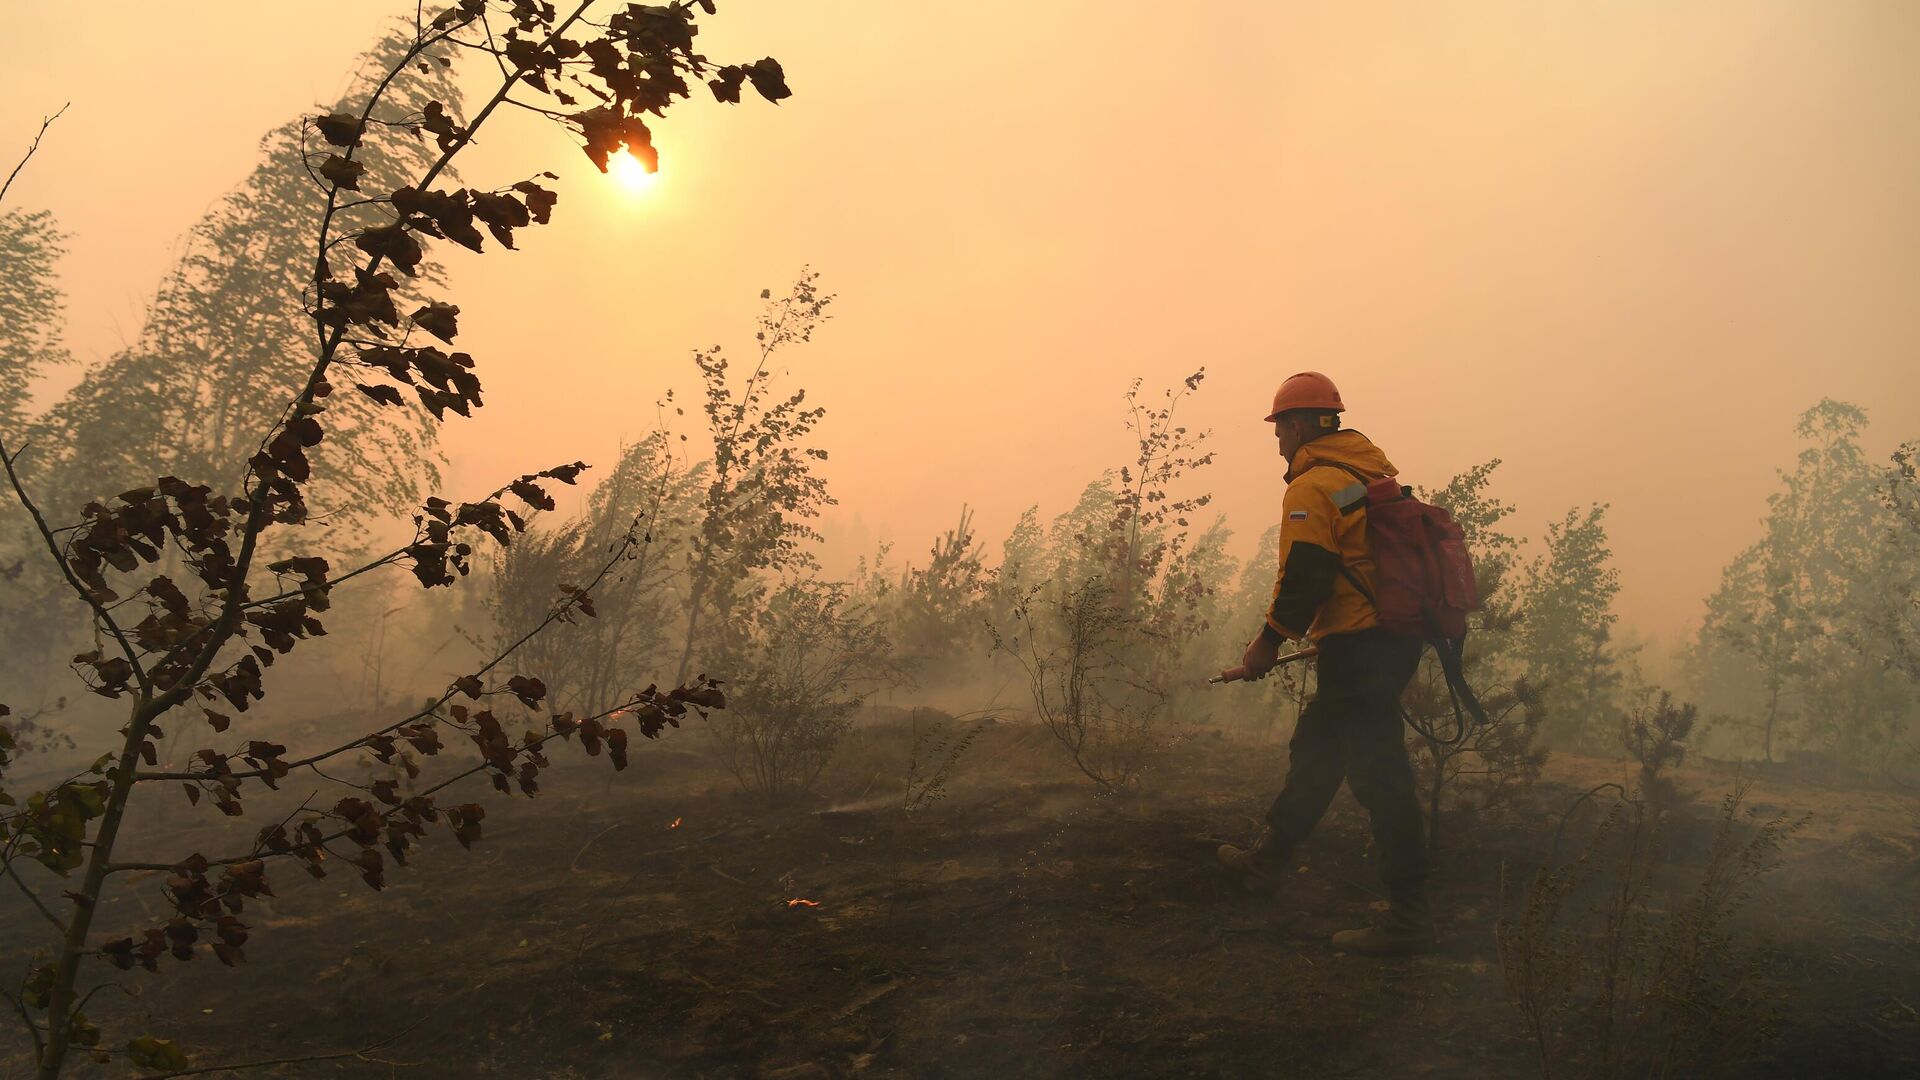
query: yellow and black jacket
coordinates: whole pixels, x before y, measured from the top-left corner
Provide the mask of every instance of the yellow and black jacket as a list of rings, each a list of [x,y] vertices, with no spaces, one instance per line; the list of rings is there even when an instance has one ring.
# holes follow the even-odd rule
[[[1375,609],[1348,574],[1360,581],[1370,595],[1374,587],[1375,567],[1367,534],[1365,482],[1354,471],[1369,479],[1397,475],[1397,470],[1378,448],[1358,431],[1340,430],[1301,445],[1289,464],[1278,553],[1279,576],[1261,635],[1270,639],[1307,637],[1316,641],[1329,635],[1355,632],[1378,625]]]

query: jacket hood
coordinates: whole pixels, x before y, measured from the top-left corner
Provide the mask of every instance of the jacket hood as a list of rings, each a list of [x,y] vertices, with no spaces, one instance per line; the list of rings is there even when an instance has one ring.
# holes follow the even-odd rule
[[[1344,464],[1373,477],[1397,475],[1397,469],[1377,446],[1357,430],[1343,429],[1305,443],[1294,453],[1286,478],[1290,482],[1317,462]]]

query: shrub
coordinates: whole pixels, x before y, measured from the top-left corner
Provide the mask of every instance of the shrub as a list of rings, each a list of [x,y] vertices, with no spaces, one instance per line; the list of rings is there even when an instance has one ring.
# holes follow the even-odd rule
[[[1470,817],[1498,814],[1518,806],[1532,790],[1549,755],[1538,739],[1544,708],[1542,697],[1523,677],[1512,686],[1485,695],[1481,701],[1489,721],[1484,725],[1464,724],[1454,715],[1444,682],[1431,664],[1409,692],[1407,710],[1414,721],[1410,738],[1417,779],[1426,796],[1430,850],[1439,851],[1443,834],[1443,814]]]
[[[1643,798],[1656,805],[1669,806],[1678,798],[1678,792],[1671,779],[1663,774],[1667,767],[1680,764],[1687,754],[1686,742],[1698,718],[1695,705],[1674,702],[1670,691],[1660,690],[1656,701],[1650,689],[1622,719],[1620,736],[1621,744],[1639,768],[1638,781]]]
[[[1139,379],[1127,392],[1127,420],[1137,451],[1131,464],[1089,485],[1077,506],[1053,523],[1049,574],[1012,600],[1010,624],[989,627],[996,652],[1011,656],[1026,673],[1035,714],[1081,772],[1107,792],[1134,789],[1151,757],[1167,740],[1171,697],[1197,678],[1189,648],[1207,630],[1206,605],[1222,562],[1213,546],[1189,544],[1190,517],[1209,502],[1211,496],[1179,494],[1187,475],[1212,461],[1202,449],[1207,435],[1179,424],[1177,410],[1204,378],[1204,370],[1191,374],[1157,406],[1140,400]]]
[[[1704,1075],[1734,1071],[1760,1054],[1778,1023],[1778,1007],[1761,978],[1761,962],[1753,951],[1737,946],[1731,925],[1759,878],[1779,865],[1781,845],[1808,821],[1777,816],[1763,821],[1744,807],[1744,784],[1723,798],[1706,860],[1693,877],[1667,860],[1673,817],[1649,803],[1620,796],[1603,813],[1576,861],[1540,868],[1525,888],[1516,912],[1503,909],[1496,931],[1507,989],[1526,1021],[1542,1076]]]
[[[986,728],[996,722],[995,717],[976,714],[972,719],[951,717],[935,713],[923,722],[921,709],[913,709],[909,721],[911,740],[902,797],[902,808],[910,816],[924,811],[949,795],[949,784],[959,763]]]
[[[709,726],[720,758],[744,790],[754,791],[770,800],[811,789],[854,721],[854,714],[874,691],[905,679],[905,669],[894,656],[883,626],[867,609],[850,601],[846,585],[793,577],[780,584],[768,598],[751,601],[752,611],[735,610],[728,625],[729,635],[719,654],[732,679],[726,718]]]

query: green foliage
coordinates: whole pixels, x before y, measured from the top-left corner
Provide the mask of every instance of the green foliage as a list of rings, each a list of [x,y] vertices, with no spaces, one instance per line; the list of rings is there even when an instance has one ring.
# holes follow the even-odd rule
[[[721,759],[743,787],[772,800],[811,789],[853,722],[854,714],[873,692],[906,679],[906,667],[896,659],[884,624],[868,609],[853,601],[847,585],[791,576],[732,611],[714,663],[731,677],[727,716],[710,725]]]
[[[1782,488],[1770,496],[1762,536],[1727,565],[1687,661],[1696,692],[1711,695],[1717,722],[1757,734],[1762,758],[1771,761],[1782,743],[1819,751],[1852,768],[1876,771],[1898,750],[1916,708],[1914,671],[1901,669],[1904,636],[1896,605],[1912,586],[1911,547],[1903,551],[1901,461],[1890,469],[1870,463],[1860,445],[1867,415],[1856,406],[1826,399],[1803,414],[1795,430],[1804,443],[1792,470],[1781,473]]]
[[[10,384],[35,373],[9,355],[14,335],[0,330],[0,434],[33,445],[19,465],[41,499],[54,507],[78,507],[166,475],[231,482],[260,448],[262,423],[298,394],[319,357],[320,341],[300,313],[314,287],[315,226],[329,206],[329,190],[311,171],[309,117],[297,117],[265,135],[254,171],[213,205],[185,236],[177,261],[162,279],[134,343],[86,370],[78,382],[29,425],[4,413],[27,399]],[[315,496],[330,509],[332,528],[304,543],[338,557],[358,550],[371,523],[410,512],[439,480],[434,420],[419,406],[390,407],[356,392],[332,398],[327,439],[310,448]],[[82,632],[62,605],[64,584],[40,562],[29,562],[5,606],[39,629],[5,643],[36,672]],[[425,172],[440,154],[432,143],[411,138],[364,140],[355,149],[358,183],[349,190],[390,192]],[[434,100],[457,115],[460,93],[448,70],[434,63],[423,70],[407,64],[385,89],[374,122],[404,124]],[[404,56],[414,40],[411,26],[387,34],[361,58],[338,110],[354,109]],[[19,273],[49,273],[60,238],[41,217],[40,228],[18,236],[30,257]],[[333,209],[332,228],[346,234],[386,222],[391,214],[377,199]],[[437,260],[426,258],[387,303],[412,311],[428,287],[445,284]],[[57,319],[57,295],[44,283],[26,312]],[[32,550],[32,537],[0,537],[0,564]],[[0,296],[16,292],[5,238],[0,238]],[[47,363],[58,324],[31,333]],[[14,323],[0,310],[0,328],[33,323]]]
[[[68,781],[48,790],[28,795],[21,813],[12,816],[0,836],[14,853],[33,859],[58,875],[65,876],[84,863],[91,823],[104,816],[110,786],[106,781]]]
[[[1888,572],[1877,605],[1869,612],[1869,627],[1881,636],[1894,663],[1914,682],[1920,682],[1920,442],[1907,442],[1894,452],[1882,486],[1881,501],[1891,515],[1883,562]]]
[[[995,627],[996,646],[1013,656],[1026,671],[1035,715],[1067,753],[1076,768],[1103,790],[1124,792],[1137,786],[1158,745],[1158,720],[1166,701],[1163,688],[1138,677],[1128,660],[1142,640],[1113,597],[1109,582],[1098,577],[1085,579],[1068,588],[1034,595],[1015,608],[1015,633],[1004,637]]]
[[[1038,505],[1023,510],[1001,546],[1001,560],[995,576],[1004,578],[1011,577],[1016,588],[1036,584],[1045,566],[1045,550],[1043,533],[1038,523]]]
[[[1117,473],[1109,471],[1087,484],[1072,507],[1055,517],[1047,526],[1045,572],[1035,583],[1077,583],[1113,575],[1117,568],[1112,563],[1112,549],[1106,541],[1115,512]]]
[[[717,622],[743,602],[759,576],[813,568],[816,564],[806,545],[819,539],[810,522],[834,501],[814,466],[828,457],[825,450],[807,444],[826,410],[806,407],[803,388],[781,397],[771,393],[776,380],[769,363],[782,348],[810,342],[835,297],[819,292],[817,272],[804,271],[786,295],[778,298],[762,289],[763,308],[755,334],[758,349],[757,364],[744,382],[735,384],[726,354],[717,346],[694,354],[704,387],[703,410],[714,450],[697,532],[686,558],[687,601],[678,678],[684,680],[699,656],[707,667],[719,648]]]
[[[1166,564],[1151,598],[1151,616],[1145,631],[1155,639],[1155,652],[1162,657],[1159,677],[1167,695],[1167,712],[1187,723],[1204,722],[1223,701],[1222,695],[1205,681],[1219,666],[1221,656],[1231,658],[1244,649],[1248,612],[1231,606],[1226,583],[1233,580],[1241,569],[1227,551],[1232,535],[1224,520],[1216,517],[1196,536],[1177,547]],[[1275,683],[1288,682],[1295,674],[1285,670]]]
[[[1697,721],[1697,709],[1693,704],[1675,702],[1669,691],[1648,689],[1622,719],[1621,742],[1630,759],[1639,765],[1639,787],[1643,798],[1657,806],[1672,805],[1679,793],[1664,770],[1683,762],[1687,752],[1687,741]]]
[[[1224,555],[1225,528],[1210,530],[1197,545],[1191,538],[1191,518],[1211,497],[1184,493],[1189,474],[1212,461],[1201,449],[1207,434],[1189,430],[1177,420],[1179,407],[1205,377],[1198,370],[1154,405],[1142,401],[1137,379],[1126,394],[1127,422],[1136,450],[1132,463],[1089,484],[1074,507],[1050,524],[1045,572],[1021,594],[1009,598],[1004,583],[997,583],[1012,618],[991,628],[995,649],[1018,663],[1027,678],[1035,713],[1086,777],[1108,791],[1133,789],[1167,737],[1184,684],[1205,681],[1195,664],[1198,640],[1208,628],[1218,582],[1232,566]],[[1031,548],[1036,523],[1024,519],[1015,536],[1020,549]]]
[[[47,367],[69,363],[71,358],[60,344],[64,297],[56,282],[56,265],[64,253],[64,238],[49,212],[6,211],[0,214],[0,432],[19,434],[29,419],[28,406],[37,381]]]
[[[1421,499],[1448,510],[1462,530],[1471,554],[1483,606],[1474,625],[1475,634],[1501,633],[1511,628],[1520,599],[1514,572],[1520,568],[1518,539],[1503,530],[1503,524],[1515,508],[1492,494],[1493,473],[1503,463],[1497,457],[1458,474],[1437,490],[1416,492]],[[1510,644],[1509,638],[1498,638],[1503,645]]]
[[[1537,738],[1547,713],[1547,701],[1516,658],[1521,599],[1515,572],[1519,567],[1519,541],[1502,528],[1514,507],[1492,495],[1490,482],[1500,461],[1496,458],[1457,475],[1439,490],[1418,492],[1420,497],[1448,510],[1463,529],[1483,604],[1465,641],[1462,668],[1468,684],[1474,687],[1488,716],[1488,724],[1464,728],[1438,659],[1429,649],[1402,703],[1414,723],[1408,733],[1409,748],[1426,801],[1430,849],[1440,849],[1444,821],[1463,816],[1469,820],[1508,811],[1518,806],[1532,789],[1549,755]]]
[[[64,238],[49,212],[0,212],[0,439],[22,440],[32,419],[29,407],[37,383],[47,368],[72,361],[60,343],[64,298],[56,279],[56,266],[64,251]],[[42,682],[48,635],[45,628],[61,613],[51,596],[52,575],[28,558],[37,539],[26,515],[10,504],[0,508],[0,628],[0,679],[15,688]]]
[[[963,506],[957,525],[934,540],[924,567],[908,566],[891,598],[894,637],[903,659],[922,673],[922,681],[951,680],[964,674],[963,659],[985,652],[990,579],[973,529],[971,512]]]
[[[1607,747],[1617,726],[1618,691],[1623,678],[1618,651],[1612,645],[1612,630],[1618,619],[1611,606],[1620,587],[1604,522],[1606,506],[1595,504],[1584,511],[1573,509],[1548,528],[1542,553],[1526,564],[1517,602],[1518,614],[1516,649],[1525,674],[1545,697],[1545,733],[1551,741],[1592,751]]]

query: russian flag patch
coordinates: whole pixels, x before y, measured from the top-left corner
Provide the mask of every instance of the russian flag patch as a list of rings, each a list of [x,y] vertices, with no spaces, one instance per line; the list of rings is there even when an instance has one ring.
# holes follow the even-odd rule
[[[1287,517],[1289,521],[1303,522],[1309,519],[1309,515],[1307,511],[1297,510],[1288,513]]]

